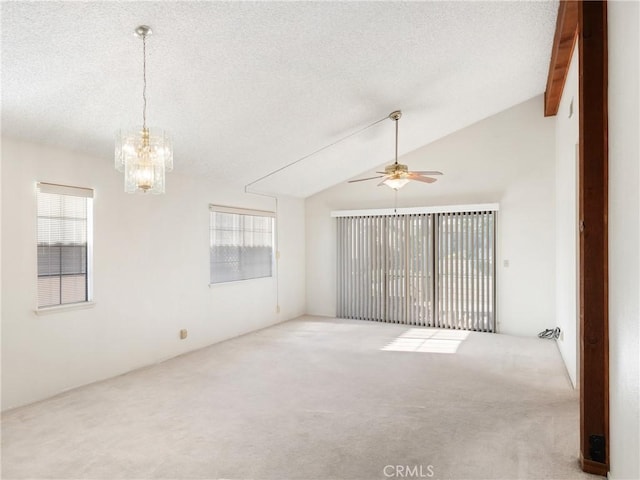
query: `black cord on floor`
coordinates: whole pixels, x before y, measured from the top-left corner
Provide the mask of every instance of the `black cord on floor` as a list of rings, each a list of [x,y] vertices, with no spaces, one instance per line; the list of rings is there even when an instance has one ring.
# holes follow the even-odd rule
[[[559,327],[556,327],[556,328],[552,330],[550,329],[546,329],[538,334],[539,339],[540,338],[549,339],[558,339],[561,331]]]

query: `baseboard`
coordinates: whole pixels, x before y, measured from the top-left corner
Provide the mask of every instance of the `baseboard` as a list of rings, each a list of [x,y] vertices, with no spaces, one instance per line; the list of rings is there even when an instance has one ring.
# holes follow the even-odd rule
[[[566,360],[563,354],[557,339],[555,339],[555,343],[558,351],[562,360],[562,363],[564,368],[565,374],[572,388],[576,391],[578,387],[577,380],[577,378],[574,382],[574,380],[570,374],[569,371],[566,361]]]

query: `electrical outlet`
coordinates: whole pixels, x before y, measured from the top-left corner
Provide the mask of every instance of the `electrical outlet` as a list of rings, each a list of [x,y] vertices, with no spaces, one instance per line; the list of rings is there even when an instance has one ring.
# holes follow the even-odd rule
[[[188,334],[187,329],[181,329],[180,332],[180,339],[186,339]]]
[[[503,260],[503,266],[506,268],[510,267],[509,266],[509,261],[510,260],[507,259]]]

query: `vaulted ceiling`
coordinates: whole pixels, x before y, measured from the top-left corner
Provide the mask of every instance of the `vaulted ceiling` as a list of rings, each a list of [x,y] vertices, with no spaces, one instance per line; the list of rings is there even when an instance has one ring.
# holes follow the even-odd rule
[[[168,129],[174,140],[176,173],[204,176],[237,188],[353,133],[400,108],[404,114],[400,122],[400,154],[405,153],[544,92],[558,2],[58,2],[50,2],[2,2],[2,131],[6,135],[87,152],[101,162],[112,162],[114,133],[120,128],[142,124],[142,42],[132,34],[136,25],[147,24],[155,30],[148,42],[148,123]],[[305,197],[393,159],[394,148],[393,123],[388,119],[252,186],[253,189]]]

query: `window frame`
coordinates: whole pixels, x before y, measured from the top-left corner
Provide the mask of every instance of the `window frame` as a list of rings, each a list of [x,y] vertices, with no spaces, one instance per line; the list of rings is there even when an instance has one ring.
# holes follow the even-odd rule
[[[60,303],[51,305],[39,306],[39,286],[37,281],[40,277],[37,258],[36,261],[36,286],[35,313],[39,315],[77,309],[90,308],[95,305],[94,299],[93,280],[94,226],[94,213],[93,211],[94,189],[83,187],[73,186],[44,182],[37,182],[35,186],[36,194],[36,199],[35,218],[36,222],[35,229],[36,257],[39,245],[38,237],[39,231],[38,220],[41,216],[38,204],[38,194],[43,193],[61,195],[84,198],[86,202],[86,292],[85,300],[77,302]]]
[[[236,207],[213,204],[209,204],[209,287],[214,287],[239,283],[250,281],[272,279],[276,277],[277,261],[276,263],[277,239],[277,217],[276,212],[272,211]],[[270,263],[270,275],[267,275],[223,281],[213,282],[212,273],[212,238],[214,213],[219,213],[245,216],[271,218],[271,222]],[[243,232],[246,230],[239,230]]]

